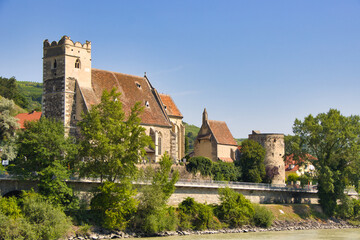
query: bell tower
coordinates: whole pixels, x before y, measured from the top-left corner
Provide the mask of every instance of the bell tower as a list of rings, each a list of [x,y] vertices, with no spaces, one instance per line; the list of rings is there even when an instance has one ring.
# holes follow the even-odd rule
[[[91,88],[91,42],[87,41],[83,44],[79,42],[74,42],[67,36],[63,36],[59,42],[54,41],[51,43],[46,39],[43,43],[43,99],[42,110],[45,117],[52,118],[63,121],[66,133],[75,134],[76,128],[76,120],[78,119],[79,113],[76,109],[76,95],[80,93],[78,87]]]

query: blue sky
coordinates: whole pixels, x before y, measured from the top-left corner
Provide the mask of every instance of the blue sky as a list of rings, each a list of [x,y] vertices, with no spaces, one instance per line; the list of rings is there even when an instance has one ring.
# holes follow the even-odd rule
[[[339,109],[344,115],[360,115],[360,0],[280,0],[214,1],[210,0],[166,1],[155,0],[103,1],[19,1],[0,0],[0,76],[7,77],[15,76],[20,81],[42,81],[42,40],[57,41],[64,35],[70,36],[72,40],[84,43],[86,39],[92,42],[92,67],[107,70],[142,76],[145,72],[153,85],[159,92],[170,94],[184,116],[184,121],[200,126],[203,108],[207,108],[209,119],[226,121],[234,137],[246,137],[254,129],[264,132],[276,132],[290,134],[295,118],[302,119],[310,113],[315,115],[333,108]]]

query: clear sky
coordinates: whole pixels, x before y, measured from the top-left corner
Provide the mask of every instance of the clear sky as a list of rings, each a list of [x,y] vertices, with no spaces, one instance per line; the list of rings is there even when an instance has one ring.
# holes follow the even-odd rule
[[[253,130],[291,134],[295,118],[302,119],[310,113],[315,115],[333,108],[339,109],[345,115],[360,115],[360,0],[227,0],[223,1],[203,0],[176,0],[80,1],[42,1],[0,0],[0,76],[7,77],[15,76],[18,81],[42,82],[42,40],[57,41],[64,35],[70,36],[72,40],[83,43],[87,40],[92,41],[92,67],[101,69],[142,76],[145,71],[152,84],[159,92],[171,95],[184,116],[184,122],[200,126],[204,107],[208,110],[209,119],[226,121],[235,138],[246,137]]]

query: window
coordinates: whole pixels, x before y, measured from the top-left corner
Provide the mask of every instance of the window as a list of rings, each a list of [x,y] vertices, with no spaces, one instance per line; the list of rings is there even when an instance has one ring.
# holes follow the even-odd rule
[[[57,67],[57,62],[55,58],[53,64],[53,69],[56,69]]]
[[[136,86],[140,89],[141,89],[141,85],[140,84],[136,82]]]
[[[150,106],[148,101],[146,101],[145,104],[145,106],[149,108],[149,106]]]
[[[158,136],[158,155],[161,155],[161,136]]]
[[[80,60],[78,59],[76,59],[75,64],[75,68],[79,68],[78,69],[80,68]]]

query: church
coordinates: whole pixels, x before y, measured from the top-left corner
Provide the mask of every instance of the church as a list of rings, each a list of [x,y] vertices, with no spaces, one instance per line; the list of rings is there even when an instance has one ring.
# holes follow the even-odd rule
[[[74,42],[67,36],[63,36],[58,42],[54,41],[50,43],[47,39],[43,42],[43,100],[42,111],[44,116],[53,118],[63,121],[66,133],[74,136],[78,135],[77,122],[81,120],[82,113],[86,113],[92,105],[99,104],[103,90],[109,91],[115,87],[121,94],[121,100],[125,114],[128,115],[132,106],[138,101],[144,106],[144,110],[140,116],[141,120],[141,124],[146,130],[146,134],[152,137],[155,147],[146,149],[148,160],[152,162],[158,162],[161,156],[167,151],[174,160],[183,159],[185,150],[185,128],[182,120],[183,116],[175,104],[171,96],[159,93],[151,84],[148,78],[121,73],[92,68],[91,63],[91,42],[87,41],[83,44],[79,42]]]

